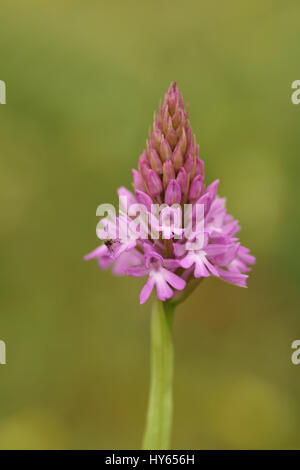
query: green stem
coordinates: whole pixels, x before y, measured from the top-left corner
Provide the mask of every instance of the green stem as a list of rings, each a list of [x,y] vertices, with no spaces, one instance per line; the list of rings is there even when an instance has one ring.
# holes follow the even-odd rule
[[[144,449],[158,450],[169,449],[170,443],[172,420],[173,399],[172,394],[173,369],[172,323],[175,306],[168,302],[162,302],[155,299],[152,312],[151,329],[151,368],[150,391],[146,427],[143,444]]]

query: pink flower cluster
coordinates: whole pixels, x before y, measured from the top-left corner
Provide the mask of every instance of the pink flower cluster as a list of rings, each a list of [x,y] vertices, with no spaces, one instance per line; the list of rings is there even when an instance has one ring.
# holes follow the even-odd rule
[[[124,237],[118,236],[105,242],[84,258],[87,259],[96,258],[102,270],[112,265],[113,274],[140,277],[149,276],[140,294],[140,302],[145,303],[155,286],[158,299],[163,301],[172,298],[176,291],[182,291],[191,280],[207,277],[212,275],[239,286],[246,286],[247,273],[255,262],[255,258],[249,253],[249,249],[241,246],[236,235],[240,229],[237,221],[226,211],[225,200],[217,195],[218,179],[206,187],[204,183],[204,163],[199,157],[199,149],[192,131],[181,93],[176,83],[172,83],[165,96],[163,104],[159,106],[158,112],[154,117],[153,130],[146,143],[146,148],[138,159],[138,170],[132,169],[134,194],[123,187],[118,190],[119,197],[125,197],[129,207],[135,204],[142,204],[151,221],[153,217],[152,206],[158,205],[171,213],[183,209],[186,204],[192,205],[190,216],[192,223],[195,216],[194,209],[198,206],[202,207],[204,231],[201,246],[191,249],[190,240],[184,229],[180,231],[180,237],[174,228],[162,224],[159,213],[156,226],[159,237],[151,237],[151,230],[141,224],[140,236]],[[117,233],[121,226],[129,228],[132,218],[125,212],[112,222],[106,216],[101,221],[105,227],[114,222]]]

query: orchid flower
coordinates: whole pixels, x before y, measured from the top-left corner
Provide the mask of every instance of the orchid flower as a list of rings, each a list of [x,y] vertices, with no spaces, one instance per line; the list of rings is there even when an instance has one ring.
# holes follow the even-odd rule
[[[173,314],[176,305],[184,300],[198,282],[212,276],[245,288],[249,272],[255,260],[248,249],[242,246],[236,236],[240,229],[238,222],[227,212],[225,199],[218,196],[219,179],[206,186],[203,160],[199,156],[199,149],[188,118],[182,95],[175,82],[171,84],[165,95],[163,103],[154,116],[153,129],[138,160],[137,169],[132,170],[133,192],[123,187],[119,188],[118,194],[126,203],[126,208],[122,207],[119,216],[111,221],[108,216],[101,219],[102,228],[97,231],[99,238],[105,239],[104,243],[86,256],[86,260],[96,258],[101,269],[111,267],[114,274],[147,278],[140,294],[140,304],[146,302],[154,290],[155,297],[152,320],[152,364],[151,389],[144,447],[150,449],[166,449],[170,444],[172,409],[172,387],[173,355],[171,329]],[[184,222],[191,228],[197,219],[198,208],[201,208],[200,223],[191,237]],[[108,239],[104,237],[104,231],[116,234]],[[185,210],[188,205],[190,209],[186,216]]]

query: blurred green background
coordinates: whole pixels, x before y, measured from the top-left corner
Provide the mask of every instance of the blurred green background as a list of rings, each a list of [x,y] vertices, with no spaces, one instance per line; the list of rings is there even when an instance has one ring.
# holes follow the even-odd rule
[[[176,354],[175,401],[173,449],[300,448],[300,368],[291,363],[291,341],[300,338],[299,285],[299,195],[300,107],[291,103],[291,82],[299,78],[299,22],[300,6],[298,1],[150,1],[1,1],[0,78],[7,83],[7,104],[0,106],[1,282],[0,338],[7,344],[7,365],[0,366],[0,449],[106,448],[129,449],[140,448],[148,394],[150,302],[140,308],[138,298],[143,279],[113,277],[110,272],[101,272],[95,262],[83,263],[83,255],[97,246],[95,209],[101,202],[116,202],[116,188],[131,184],[131,172],[143,147],[154,111],[171,81],[176,79],[190,108],[190,118],[206,167],[207,182],[221,178],[220,194],[227,197],[229,210],[241,221],[241,240],[258,258],[246,290],[209,278],[177,312],[174,331]]]

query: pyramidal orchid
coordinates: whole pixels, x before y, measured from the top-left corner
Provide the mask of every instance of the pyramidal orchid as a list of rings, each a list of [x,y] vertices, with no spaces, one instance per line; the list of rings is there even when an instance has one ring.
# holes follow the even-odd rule
[[[172,415],[172,396],[173,352],[171,332],[172,320],[175,307],[186,298],[202,279],[213,276],[241,287],[246,287],[247,275],[255,261],[249,250],[241,245],[237,236],[240,229],[238,222],[227,213],[225,199],[218,196],[218,179],[207,186],[205,182],[204,163],[199,157],[199,149],[188,118],[188,111],[184,104],[182,95],[175,82],[171,84],[154,117],[153,128],[146,142],[146,146],[138,160],[137,169],[132,170],[132,192],[123,187],[119,188],[119,212],[117,216],[113,207],[99,207],[96,214],[102,216],[97,227],[97,236],[105,242],[85,257],[85,260],[95,258],[102,269],[111,267],[114,274],[145,278],[145,283],[140,293],[140,304],[146,302],[154,290],[155,292],[152,320],[151,386],[144,447],[150,449],[169,449]]]

